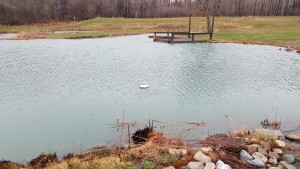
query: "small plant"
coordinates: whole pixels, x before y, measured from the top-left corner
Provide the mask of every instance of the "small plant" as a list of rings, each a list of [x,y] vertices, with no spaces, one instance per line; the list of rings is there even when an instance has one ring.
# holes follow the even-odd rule
[[[146,169],[154,169],[155,168],[153,163],[150,161],[148,161],[146,160],[143,165],[143,168]]]
[[[180,157],[179,156],[175,156],[165,155],[163,158],[163,162],[161,163],[165,164],[172,163],[172,164],[176,161],[180,160]]]
[[[135,165],[131,164],[130,164],[126,166],[126,169],[137,169],[137,167]]]

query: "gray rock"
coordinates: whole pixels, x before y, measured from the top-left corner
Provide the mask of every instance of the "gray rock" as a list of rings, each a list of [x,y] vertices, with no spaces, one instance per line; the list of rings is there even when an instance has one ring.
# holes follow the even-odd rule
[[[258,152],[256,152],[252,154],[253,159],[254,158],[258,158],[261,159],[264,163],[265,165],[268,161],[267,157],[262,154]]]
[[[210,157],[205,155],[205,154],[200,151],[199,151],[194,155],[194,159],[200,162],[205,162],[203,163],[211,162],[211,158]]]
[[[255,158],[254,160],[248,160],[247,162],[251,165],[258,167],[264,168],[265,167],[265,163],[259,158]]]
[[[216,169],[233,169],[228,165],[223,163],[223,161],[219,160],[218,160],[216,164]]]
[[[260,129],[256,129],[255,132],[256,133],[264,135],[268,137],[271,137],[277,139],[282,137],[283,135],[281,131],[277,130]]]
[[[279,155],[283,154],[283,151],[279,148],[274,148],[271,150]]]
[[[276,157],[271,157],[268,161],[272,166],[273,164],[273,166],[278,164],[278,161]]]
[[[275,167],[271,167],[268,169],[279,169],[281,168]]]
[[[206,163],[206,164],[204,168],[205,169],[215,169],[216,167],[216,165],[214,163],[210,162]]]
[[[291,132],[293,133],[286,134],[285,137],[286,139],[294,141],[300,141],[300,132]]]
[[[175,167],[174,166],[171,166],[167,167],[162,168],[164,169],[175,169]]]
[[[290,164],[283,164],[283,169],[298,169],[296,167]]]
[[[288,163],[289,164],[291,164],[295,162],[295,158],[294,155],[290,154],[286,154],[282,156],[282,160]]]
[[[240,154],[240,158],[242,161],[253,160],[252,156],[245,151],[246,150],[241,150]]]
[[[187,166],[188,166],[188,169],[204,169],[204,164],[201,162],[189,162]]]

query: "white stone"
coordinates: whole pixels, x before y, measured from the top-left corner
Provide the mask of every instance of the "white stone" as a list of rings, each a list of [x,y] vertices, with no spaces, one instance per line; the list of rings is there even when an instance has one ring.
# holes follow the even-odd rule
[[[205,154],[200,151],[199,151],[194,155],[194,159],[200,162],[205,162],[203,163],[211,162],[211,158],[210,157],[205,155]]]
[[[215,164],[211,162],[207,162],[204,168],[205,169],[215,169],[216,167],[216,165]]]
[[[181,154],[181,150],[177,149],[169,149],[169,154],[174,156],[179,155]]]
[[[204,166],[202,162],[189,162],[187,166],[188,166],[189,169],[204,169]]]
[[[265,164],[268,162],[268,158],[262,154],[258,152],[256,152],[252,154],[253,159],[254,158],[258,158],[262,160]]]
[[[170,167],[165,167],[162,169],[177,169],[173,166],[168,166]]]
[[[283,141],[279,140],[275,140],[275,142],[274,142],[276,147],[282,148],[286,147],[286,143]]]
[[[279,155],[283,154],[283,151],[279,148],[274,148],[271,150]]]
[[[216,164],[216,169],[231,169],[231,167],[229,165],[225,164],[220,160],[218,160]]]
[[[185,149],[178,149],[180,150],[180,154],[183,156],[187,155],[188,151]]]
[[[277,157],[271,157],[268,161],[270,164],[274,166],[275,164],[276,166],[278,162]]]

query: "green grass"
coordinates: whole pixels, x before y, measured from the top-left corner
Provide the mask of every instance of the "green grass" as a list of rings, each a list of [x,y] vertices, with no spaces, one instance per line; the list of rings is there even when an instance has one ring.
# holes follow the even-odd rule
[[[36,33],[40,36],[33,36],[33,38],[88,38],[110,36],[129,35],[149,33],[156,31],[188,31],[188,17],[182,17],[180,18],[123,18],[96,18],[79,22],[69,22],[53,23],[32,25],[14,26],[0,26],[0,33],[12,33],[29,32],[32,34]],[[280,46],[291,47],[300,50],[300,17],[294,16],[288,16],[286,17],[217,17],[215,21],[215,29],[214,40],[225,42],[250,43],[275,45]],[[192,31],[202,31],[206,29],[206,19],[203,17],[192,17]],[[69,30],[82,30],[97,31],[95,32],[89,32],[74,34],[67,33],[65,34],[49,34],[45,32],[60,31],[67,31]],[[40,32],[44,32],[42,35]]]

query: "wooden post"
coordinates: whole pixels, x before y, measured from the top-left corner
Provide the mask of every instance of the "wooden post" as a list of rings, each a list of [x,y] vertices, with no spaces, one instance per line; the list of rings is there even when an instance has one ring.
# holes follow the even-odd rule
[[[189,31],[188,38],[190,38],[191,26],[191,13],[189,16],[189,28],[188,33]]]
[[[131,141],[130,134],[131,136],[130,131],[129,124],[127,124],[128,130],[128,138],[129,136],[128,140],[129,144],[128,149],[130,149],[131,148],[130,139]]]
[[[213,37],[214,25],[215,16],[213,14],[212,25],[210,35],[210,39],[211,41]]]

